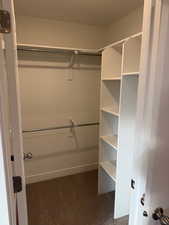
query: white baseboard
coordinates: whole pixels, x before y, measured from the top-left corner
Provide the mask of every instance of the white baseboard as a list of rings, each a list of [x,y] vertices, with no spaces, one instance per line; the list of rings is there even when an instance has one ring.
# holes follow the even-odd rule
[[[98,168],[98,163],[94,163],[92,164],[87,164],[75,167],[67,168],[59,170],[51,171],[49,172],[41,173],[29,176],[26,177],[26,183],[28,184],[32,183],[36,183],[42,181],[53,179],[59,177],[61,177],[76,174],[88,171],[94,170]]]

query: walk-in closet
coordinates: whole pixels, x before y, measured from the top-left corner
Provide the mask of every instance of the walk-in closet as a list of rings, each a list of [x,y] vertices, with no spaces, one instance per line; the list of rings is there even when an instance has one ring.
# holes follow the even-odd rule
[[[30,225],[128,225],[130,214],[130,206],[132,191],[134,187],[134,181],[132,177],[132,163],[134,148],[134,141],[137,106],[137,94],[140,72],[140,62],[142,38],[143,0],[107,0],[103,1],[75,0],[38,1],[14,0],[16,23],[17,53],[18,59],[18,78],[22,127],[23,153],[26,184],[28,221]]]

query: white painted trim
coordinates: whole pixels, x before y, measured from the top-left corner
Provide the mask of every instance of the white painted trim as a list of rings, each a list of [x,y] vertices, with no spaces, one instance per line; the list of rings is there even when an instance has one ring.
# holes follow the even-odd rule
[[[31,183],[35,183],[38,182],[52,179],[65,176],[76,174],[80,173],[94,170],[98,168],[98,163],[95,163],[91,164],[86,164],[79,166],[68,168],[58,170],[54,170],[49,172],[41,173],[35,175],[31,175],[27,177],[26,178],[26,182],[27,184]]]
[[[140,70],[139,85],[138,94],[137,117],[136,132],[135,147],[136,151],[133,159],[133,172],[132,179],[134,179],[136,184],[135,186],[135,190],[132,191],[132,195],[129,221],[129,225],[141,225],[145,224],[150,217],[143,217],[143,211],[147,210],[145,201],[145,206],[138,204],[142,196],[146,191],[148,168],[150,165],[148,161],[149,155],[150,147],[148,142],[150,141],[153,146],[153,140],[151,134],[153,126],[152,126],[151,122],[154,123],[152,113],[152,108],[153,99],[157,98],[156,89],[153,85],[154,81],[153,74],[153,68],[155,71],[156,67],[151,63],[156,59],[158,49],[156,43],[159,41],[154,39],[153,35],[154,31],[154,26],[159,29],[160,16],[159,12],[155,11],[155,4],[160,2],[162,0],[145,0],[144,3],[143,31]],[[141,168],[140,165],[144,165],[145,166]],[[157,79],[159,80],[160,75]],[[159,33],[159,30],[156,32]],[[158,108],[158,105],[155,107]],[[156,17],[153,16],[156,15]]]
[[[127,73],[122,73],[122,76],[127,76],[132,75],[130,76],[135,75],[139,75],[141,73],[139,72],[131,72]]]
[[[17,43],[17,47],[19,48],[20,46],[20,48],[24,47],[29,49],[32,48],[44,50],[65,50],[76,51],[80,51],[86,53],[97,53],[101,52],[107,48],[108,48],[120,45],[122,44],[129,39],[134,38],[141,36],[142,36],[142,32],[140,32],[125,38],[119,41],[111,43],[112,44],[107,45],[102,48],[96,49],[87,49],[73,48],[65,47],[55,46],[39,45],[30,44],[24,43]]]
[[[3,139],[1,134],[0,136],[0,156],[1,154],[0,161],[0,194],[1,198],[0,203],[0,213],[1,223],[5,224],[6,225],[11,225],[15,224],[15,220],[14,219],[12,223],[13,216],[11,212],[12,212],[14,207],[13,208],[9,201],[9,193],[7,193],[8,187],[7,188],[8,184],[6,181],[7,179],[7,173],[5,167],[4,152]]]
[[[15,160],[13,164],[13,168],[14,176],[18,176],[22,177],[22,191],[16,194],[18,214],[19,225],[28,225],[27,209],[26,192],[26,188],[24,171],[23,152],[22,134],[21,117],[21,107],[19,95],[19,86],[18,65],[17,61],[16,40],[16,30],[14,10],[14,4],[13,0],[2,0],[2,5],[3,9],[8,11],[10,13],[11,25],[11,32],[4,35],[5,59],[6,70],[8,86],[8,106],[10,129],[11,133],[10,140],[12,148],[12,153],[14,154]]]
[[[1,222],[6,225],[16,225],[16,221],[15,214],[16,213],[12,183],[12,173],[11,162],[9,162],[10,152],[9,137],[9,133],[7,129],[7,119],[7,115],[5,114],[6,110],[6,98],[5,93],[4,76],[5,78],[4,62],[2,54],[1,49],[0,50],[0,217]]]
[[[110,44],[105,46],[105,47],[98,49],[98,51],[102,51],[106,49],[107,48],[113,47],[116,46],[121,45],[126,41],[127,41],[132,38],[135,38],[140,36],[141,37],[142,36],[142,32],[138,32],[140,33],[137,33],[128,37],[125,38],[121,40]]]
[[[10,158],[11,158],[11,149],[10,138],[9,127],[8,106],[8,100],[7,83],[6,64],[4,52],[4,43],[3,36],[0,36],[0,217],[0,221],[3,222],[3,225],[16,225],[16,210],[15,197],[13,191],[13,183],[12,179],[13,173],[12,166]]]
[[[66,47],[54,46],[42,45],[26,44],[22,43],[18,43],[17,46],[19,48],[35,49],[44,50],[58,50],[73,51],[79,51],[85,53],[98,53],[99,51],[99,49],[89,49],[73,48]]]

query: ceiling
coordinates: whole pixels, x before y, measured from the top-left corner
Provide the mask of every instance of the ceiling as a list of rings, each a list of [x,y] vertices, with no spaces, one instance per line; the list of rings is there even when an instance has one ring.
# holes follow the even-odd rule
[[[143,0],[14,0],[15,8],[16,15],[29,16],[49,19],[53,19],[63,21],[76,22],[85,24],[98,25],[106,25],[110,24],[114,21],[119,19],[121,17],[127,15],[131,11],[140,6],[143,2]]]

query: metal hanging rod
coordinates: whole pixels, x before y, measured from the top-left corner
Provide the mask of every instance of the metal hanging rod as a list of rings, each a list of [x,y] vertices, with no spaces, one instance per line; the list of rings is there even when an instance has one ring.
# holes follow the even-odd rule
[[[95,56],[101,56],[101,52],[99,51],[93,51],[93,52],[89,50],[88,51],[86,50],[70,49],[54,48],[44,47],[34,46],[18,45],[17,48],[18,51],[24,51],[33,52],[37,52],[54,53],[66,53],[78,55]]]
[[[19,62],[18,66],[21,67],[26,67],[35,68],[33,67],[39,68],[43,68],[58,69],[70,69],[77,70],[75,69],[80,70],[100,70],[100,66],[96,67],[87,67],[83,66],[82,68],[82,66],[74,67],[75,60],[76,56],[76,54],[71,54],[70,57],[70,61],[69,65],[65,66],[48,65],[40,64],[42,65],[33,64],[29,64],[25,63],[27,64],[21,63]]]
[[[92,126],[99,125],[99,122],[94,122],[96,123],[89,123],[77,124],[73,124],[73,123],[70,125],[61,126],[51,127],[38,129],[26,130],[21,131],[24,133],[34,133],[36,132],[47,131],[61,129],[72,128],[79,127]]]
[[[47,69],[45,68],[54,69],[62,69],[60,70],[64,69],[62,70],[66,69],[70,69],[70,66],[69,65],[67,66],[57,66],[47,65],[43,65],[29,64],[19,63],[18,65],[19,67],[32,68],[42,68],[40,69],[44,68]],[[87,67],[83,67],[82,66],[78,67],[72,67],[71,69],[76,70],[90,70],[88,71],[95,70],[100,70],[100,66],[96,67],[89,67],[91,68]]]

